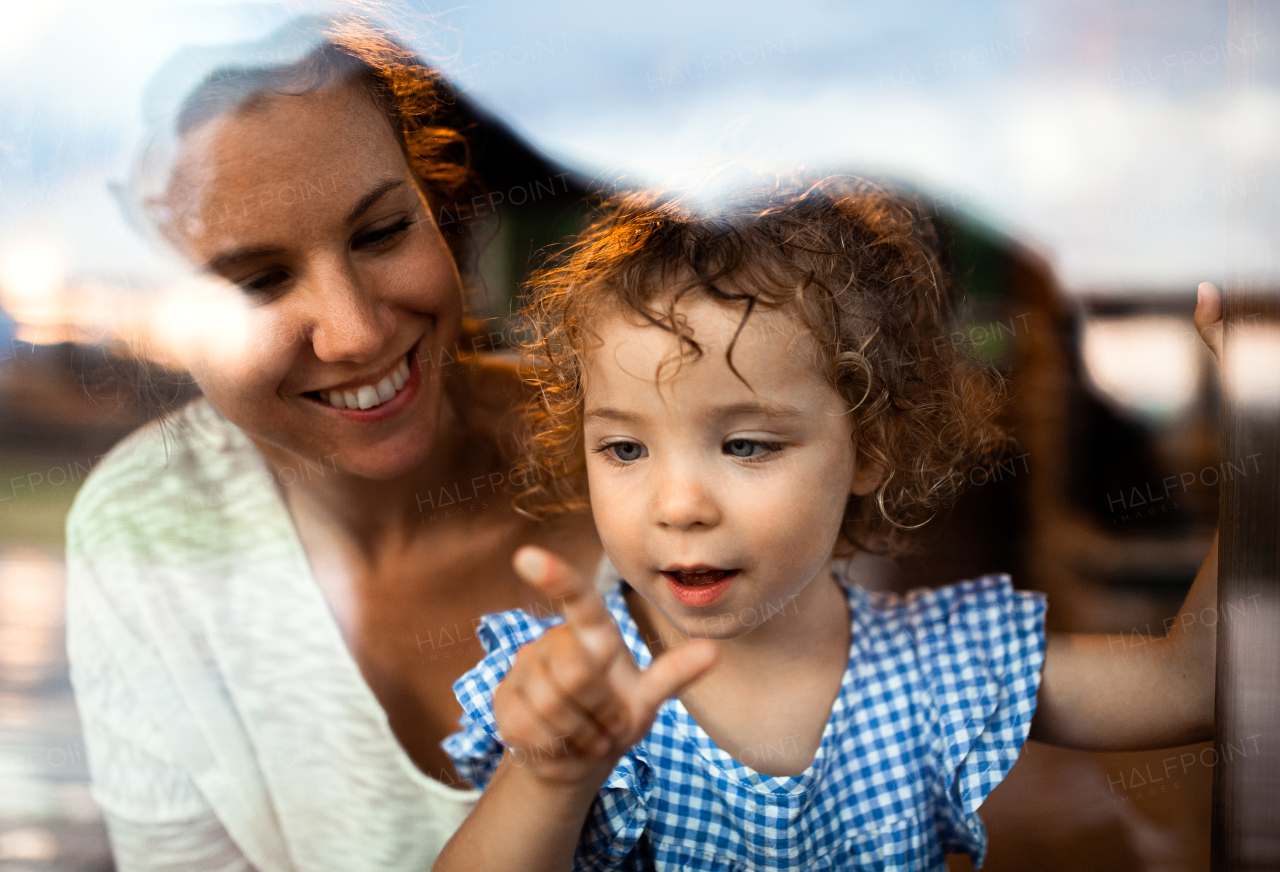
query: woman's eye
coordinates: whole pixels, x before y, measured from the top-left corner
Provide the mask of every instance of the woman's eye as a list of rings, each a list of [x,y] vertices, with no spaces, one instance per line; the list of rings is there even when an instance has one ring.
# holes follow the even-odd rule
[[[745,439],[733,439],[724,443],[723,448],[724,453],[733,457],[744,458],[758,457],[774,451],[780,450],[782,444]]]
[[[282,269],[273,269],[255,275],[238,283],[243,290],[253,295],[268,295],[279,289],[288,279],[288,272]]]
[[[606,448],[617,460],[628,463],[639,459],[644,456],[645,452],[644,447],[638,443],[630,442],[619,442],[609,444]]]
[[[362,234],[354,239],[352,243],[352,248],[374,248],[388,243],[402,235],[413,223],[408,219],[403,219],[389,226]]]

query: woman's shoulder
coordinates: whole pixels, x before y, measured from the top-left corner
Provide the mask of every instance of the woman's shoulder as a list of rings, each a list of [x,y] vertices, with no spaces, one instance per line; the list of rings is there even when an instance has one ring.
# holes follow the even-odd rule
[[[195,400],[171,419],[148,423],[116,445],[90,473],[77,493],[67,519],[68,546],[96,548],[141,536],[152,542],[172,541],[166,537],[189,524],[194,514],[225,502],[228,493],[248,474],[264,470],[248,437],[204,399]]]

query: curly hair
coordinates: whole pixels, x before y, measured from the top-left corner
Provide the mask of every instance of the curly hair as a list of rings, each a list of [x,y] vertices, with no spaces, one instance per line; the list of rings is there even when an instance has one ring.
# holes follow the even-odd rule
[[[840,534],[847,547],[893,553],[908,548],[909,534],[957,498],[971,468],[998,458],[1012,442],[996,420],[1006,395],[1003,381],[993,368],[971,358],[947,339],[951,315],[947,280],[941,269],[934,228],[912,200],[856,179],[835,178],[808,187],[745,197],[708,213],[653,194],[632,194],[610,200],[580,238],[531,279],[522,328],[532,398],[525,410],[522,452],[526,488],[516,497],[517,508],[536,516],[588,506],[585,454],[582,438],[585,360],[595,318],[628,311],[677,337],[684,355],[699,358],[704,352],[675,310],[681,298],[698,293],[743,312],[725,356],[733,373],[733,348],[755,309],[782,310],[797,314],[816,342],[821,373],[847,404],[858,454],[884,471],[876,491],[865,497],[850,496]]]

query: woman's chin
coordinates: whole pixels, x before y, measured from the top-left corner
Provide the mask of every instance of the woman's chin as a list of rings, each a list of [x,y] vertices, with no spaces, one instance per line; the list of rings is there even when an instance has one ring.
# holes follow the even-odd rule
[[[373,480],[386,481],[409,475],[421,467],[429,455],[433,441],[430,434],[411,439],[397,439],[389,443],[356,446],[340,451],[335,459],[337,467],[352,475]]]

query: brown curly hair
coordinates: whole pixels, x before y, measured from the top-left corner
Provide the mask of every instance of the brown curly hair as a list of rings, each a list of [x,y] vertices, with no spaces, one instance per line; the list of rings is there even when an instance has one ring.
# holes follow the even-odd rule
[[[628,311],[677,337],[686,356],[701,357],[702,349],[674,310],[683,296],[698,293],[743,311],[738,330],[726,353],[731,370],[733,349],[755,308],[795,312],[815,339],[824,376],[850,407],[853,439],[861,456],[885,470],[878,488],[867,497],[850,496],[841,533],[853,549],[895,552],[907,548],[907,536],[955,499],[967,477],[963,471],[998,458],[1012,442],[996,421],[1006,393],[1000,375],[947,341],[951,307],[933,226],[911,199],[860,180],[838,177],[810,186],[745,197],[709,212],[651,194],[631,194],[606,203],[594,223],[530,282],[522,327],[532,398],[524,413],[523,463],[527,486],[516,498],[517,507],[533,515],[585,509],[588,499],[582,430],[584,357],[592,338],[592,318]]]

